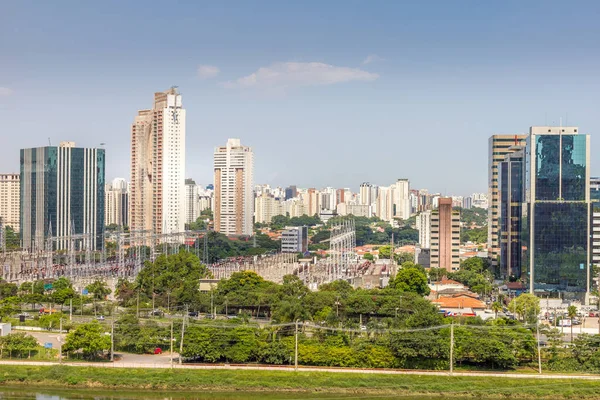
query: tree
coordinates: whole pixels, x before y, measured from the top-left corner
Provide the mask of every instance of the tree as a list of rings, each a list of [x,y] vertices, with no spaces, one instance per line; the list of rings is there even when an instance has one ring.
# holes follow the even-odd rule
[[[430,268],[428,272],[429,277],[431,282],[438,282],[442,280],[447,274],[447,270],[444,268]]]
[[[111,346],[111,341],[110,336],[105,333],[104,328],[96,321],[92,321],[94,322],[81,324],[67,335],[64,348],[65,351],[70,352],[81,351],[84,357],[92,359],[97,357],[98,352],[109,350]]]
[[[368,253],[368,252],[364,254],[363,257],[365,260],[372,261],[374,260],[374,256],[370,253]]]
[[[428,285],[426,273],[413,264],[405,263],[394,278],[394,279],[390,281],[390,287],[405,292],[411,292],[416,293],[422,296],[426,296],[430,293],[430,289]]]
[[[540,312],[540,303],[539,298],[534,295],[530,293],[524,293],[519,296],[513,299],[509,304],[508,309],[520,315],[525,323],[532,323],[537,321],[538,316]]]
[[[570,320],[570,326],[571,330],[570,341],[573,342],[573,320],[574,318],[577,314],[577,307],[574,305],[569,305],[567,309],[567,313]]]
[[[391,246],[389,245],[383,245],[385,246],[380,246],[378,249],[378,257],[381,259],[390,259],[391,255]]]
[[[104,300],[112,291],[107,287],[106,282],[97,280],[86,287],[87,291],[92,294],[94,305],[94,312],[96,312],[96,300]]]
[[[492,303],[491,308],[492,310],[495,314],[495,318],[499,317],[498,316],[498,312],[502,311],[503,307],[501,303],[498,301],[496,301]]]
[[[13,357],[12,356],[13,352],[17,352],[20,357],[26,352],[29,353],[37,348],[38,344],[36,339],[32,336],[26,334],[22,332],[12,333],[4,337],[0,338],[0,344],[1,348],[9,351],[9,356]]]

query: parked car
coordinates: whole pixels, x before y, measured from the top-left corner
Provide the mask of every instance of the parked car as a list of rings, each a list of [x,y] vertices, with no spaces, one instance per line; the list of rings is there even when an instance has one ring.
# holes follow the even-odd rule
[[[206,314],[204,318],[207,319],[215,319],[215,316],[212,314]]]
[[[188,316],[191,317],[198,317],[198,312],[194,311],[192,311],[188,313]]]
[[[581,325],[582,323],[581,321],[577,319],[573,319],[572,322],[573,325]]]
[[[95,318],[99,321],[104,321],[105,319],[106,318],[102,315],[98,316]]]

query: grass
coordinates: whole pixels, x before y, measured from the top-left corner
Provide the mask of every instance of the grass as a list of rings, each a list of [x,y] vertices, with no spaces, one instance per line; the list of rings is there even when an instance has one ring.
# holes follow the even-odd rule
[[[0,365],[0,386],[28,386],[81,389],[88,388],[107,390],[161,390],[194,391],[294,392],[330,394],[393,395],[429,395],[449,397],[506,398],[520,399],[597,398],[600,391],[600,381],[535,379],[496,377],[478,377],[399,375],[313,372],[235,370],[204,370],[178,369],[174,370],[103,368],[85,367]]]

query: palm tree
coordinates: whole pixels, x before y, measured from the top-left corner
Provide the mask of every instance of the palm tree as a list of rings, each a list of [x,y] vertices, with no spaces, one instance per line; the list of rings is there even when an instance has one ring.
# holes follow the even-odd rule
[[[568,317],[570,318],[571,332],[570,340],[572,343],[573,339],[573,319],[577,314],[577,307],[573,305],[569,305],[571,306],[568,306],[567,311]]]
[[[494,310],[495,315],[495,319],[497,319],[498,312],[502,310],[503,309],[502,304],[498,301],[496,301],[492,303],[491,308],[493,312]]]

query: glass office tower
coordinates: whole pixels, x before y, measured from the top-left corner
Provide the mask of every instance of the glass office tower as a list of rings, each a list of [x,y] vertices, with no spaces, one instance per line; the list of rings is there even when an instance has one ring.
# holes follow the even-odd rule
[[[590,135],[579,135],[577,127],[532,127],[527,140],[525,156],[525,204],[526,217],[521,221],[526,231],[526,255],[523,260],[528,266],[530,291],[538,295],[588,301],[590,282],[591,258],[590,240],[591,236],[590,175]]]
[[[82,248],[97,250],[103,247],[105,172],[105,149],[85,148],[76,148],[74,142],[61,142],[60,146],[22,149],[20,158],[21,172],[20,179],[21,203],[20,207],[21,219],[20,230],[22,245],[24,249],[42,250],[47,248],[47,238],[52,237],[52,248],[57,249],[67,249],[70,241],[70,236],[79,235]]]
[[[513,146],[510,153],[506,154],[504,160],[499,165],[500,224],[499,228],[500,246],[500,272],[502,276],[506,278],[511,277],[517,279],[523,278],[522,273],[522,240],[521,242],[522,228],[521,224],[522,218],[522,207],[524,199],[523,193],[524,189],[524,151],[522,146]]]

